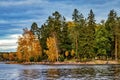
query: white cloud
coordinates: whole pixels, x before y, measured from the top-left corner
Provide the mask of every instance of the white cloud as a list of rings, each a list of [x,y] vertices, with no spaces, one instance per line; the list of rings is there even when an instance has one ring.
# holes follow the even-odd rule
[[[14,34],[9,36],[11,37],[9,38],[18,39],[19,36],[21,36],[21,34]]]
[[[17,48],[17,40],[15,39],[7,39],[3,40],[0,40],[0,52],[3,51],[8,51],[6,50],[10,51],[8,50],[13,50]]]
[[[9,37],[9,39],[4,39],[0,40],[0,50],[3,51],[12,49],[13,50],[17,48],[17,41],[19,36],[21,36],[21,34],[13,34],[6,37]]]
[[[3,45],[1,46],[7,45],[14,44],[18,41],[15,39],[3,39],[5,40],[0,40],[0,46]]]
[[[8,52],[12,51],[16,51],[17,47],[18,46],[0,46],[0,52],[7,52],[8,50]]]

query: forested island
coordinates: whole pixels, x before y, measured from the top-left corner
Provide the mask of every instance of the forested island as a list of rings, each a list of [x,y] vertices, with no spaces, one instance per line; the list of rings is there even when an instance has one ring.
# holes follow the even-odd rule
[[[64,63],[70,62],[72,65],[72,63],[76,63],[80,64],[83,62],[93,64],[98,62],[99,63],[104,64],[110,61],[112,61],[116,63],[119,63],[120,55],[120,18],[114,10],[110,10],[108,17],[106,20],[101,20],[101,22],[96,24],[95,15],[91,8],[87,18],[86,19],[82,13],[81,13],[76,9],[74,9],[72,16],[72,21],[66,21],[66,18],[63,16],[57,11],[56,11],[50,16],[48,18],[44,24],[42,26],[38,27],[37,23],[33,22],[31,29],[25,28],[24,27],[22,36],[19,36],[18,41],[17,52],[5,53],[0,54],[1,60],[2,61],[8,61],[16,63],[38,62],[41,63],[43,62],[43,65],[45,62],[54,63]]]

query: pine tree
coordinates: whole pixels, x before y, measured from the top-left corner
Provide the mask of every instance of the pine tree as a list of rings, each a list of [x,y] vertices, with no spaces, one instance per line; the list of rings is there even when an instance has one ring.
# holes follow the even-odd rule
[[[47,49],[47,47],[46,43],[48,36],[49,38],[50,32],[49,28],[47,24],[43,24],[40,29],[40,34],[41,36],[39,40],[40,40],[42,48],[45,49]]]
[[[117,17],[117,21],[116,25],[117,25],[116,29],[117,41],[117,49],[118,47],[117,51],[118,50],[117,54],[117,58],[120,58],[120,17]]]
[[[70,33],[73,45],[72,43],[72,45],[74,50],[76,54],[76,57],[79,59],[81,56],[81,59],[84,52],[84,48],[83,50],[84,44],[83,46],[84,38],[85,32],[84,34],[85,29],[84,31],[86,24],[86,22],[81,12],[80,14],[79,12],[76,8],[73,13],[73,18],[72,18],[74,23],[73,27],[72,27],[70,32],[72,33]]]
[[[76,9],[74,9],[72,16],[73,16],[72,19],[75,23],[79,22],[79,14],[80,14],[78,10]]]
[[[71,41],[69,35],[67,22],[66,24],[65,19],[63,16],[63,20],[61,22],[61,27],[60,40],[60,47],[61,53],[65,53],[68,49],[69,52],[71,49]]]
[[[95,40],[95,28],[96,24],[95,23],[94,14],[92,10],[90,10],[90,13],[89,13],[87,21],[88,21],[86,27],[83,28],[84,33],[83,31],[84,35],[83,33],[83,40],[84,40],[83,44],[83,48],[84,52],[83,51],[84,55],[83,53],[85,59],[86,58],[92,58],[96,55],[94,54]]]
[[[37,35],[38,26],[37,23],[33,22],[31,28],[30,32],[31,31],[34,35]]]
[[[80,19],[79,15],[80,15],[78,10],[76,9],[74,9],[72,17],[73,21],[75,25],[72,27],[70,32],[72,33],[70,33],[72,42],[72,46],[75,51],[77,59],[79,57],[78,52],[78,46],[79,42],[78,44],[79,31],[80,28],[78,22],[79,24]]]
[[[30,30],[36,38],[38,38],[40,42],[41,35],[41,32],[39,27],[38,26],[36,22],[33,22]],[[41,44],[40,43],[40,45],[41,45]]]
[[[117,43],[118,43],[117,39],[116,30],[117,28],[116,23],[117,15],[115,11],[113,10],[112,9],[108,15],[108,19],[106,21],[106,25],[105,23],[106,28],[109,32],[110,36],[109,34],[109,38],[111,42],[111,56],[115,55],[113,56],[115,56],[115,60],[117,60],[117,53],[118,55],[117,50],[118,52],[117,47]],[[114,54],[113,55],[113,53],[114,53]]]

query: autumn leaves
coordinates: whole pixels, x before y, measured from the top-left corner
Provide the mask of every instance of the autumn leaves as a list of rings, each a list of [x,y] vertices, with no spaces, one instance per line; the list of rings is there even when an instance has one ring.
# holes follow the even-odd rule
[[[23,30],[24,32],[22,36],[23,37],[19,37],[18,42],[17,55],[18,61],[27,61],[25,62],[34,61],[38,61],[40,57],[41,55],[42,57],[42,49],[40,45],[39,41],[33,34],[33,33],[26,28],[26,29]]]

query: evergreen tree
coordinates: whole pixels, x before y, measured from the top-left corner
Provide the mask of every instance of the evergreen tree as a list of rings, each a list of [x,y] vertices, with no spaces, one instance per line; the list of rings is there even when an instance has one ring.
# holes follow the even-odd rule
[[[80,14],[79,12],[76,8],[73,13],[73,18],[72,18],[74,23],[73,27],[71,29],[71,33],[70,33],[72,41],[72,46],[76,54],[76,56],[79,60],[79,57],[81,59],[84,52],[83,47],[84,38],[83,40],[84,37],[84,33],[85,35],[84,31],[86,31],[84,29],[86,25],[86,22],[81,12]]]
[[[79,22],[79,16],[80,14],[78,10],[76,9],[74,9],[72,16],[73,16],[72,19],[75,23]]]
[[[117,25],[116,29],[117,41],[117,49],[118,47],[117,51],[118,49],[117,53],[117,57],[120,58],[120,17],[117,17],[117,21],[116,25]]]
[[[31,32],[33,32],[34,36],[36,34],[38,27],[37,23],[33,22],[31,28]]]
[[[110,41],[108,37],[109,37],[109,33],[106,29],[104,23],[102,24],[97,25],[98,28],[96,29],[95,36],[95,48],[96,56],[103,59],[103,57],[107,57],[106,58],[109,56],[110,57],[109,55],[111,47]]]
[[[33,22],[30,30],[33,34],[35,37],[39,39],[39,43],[40,42],[41,34],[40,29],[37,24],[36,22]],[[41,45],[41,44],[40,43],[40,45]]]
[[[65,18],[63,16],[63,19],[61,23],[61,27],[60,40],[60,45],[61,53],[66,53],[64,52],[68,50],[69,52],[71,49],[71,42],[68,32],[68,26],[66,22],[65,23]]]
[[[76,57],[79,57],[78,52],[78,46],[79,42],[78,44],[79,31],[80,27],[79,26],[80,16],[79,18],[80,15],[78,10],[76,9],[74,9],[72,17],[73,21],[75,25],[71,28],[71,34],[70,32],[72,42],[72,46],[76,54]]]
[[[116,29],[117,28],[116,23],[117,14],[115,14],[117,13],[113,10],[112,9],[108,15],[108,19],[106,21],[106,25],[105,23],[106,28],[109,32],[110,36],[109,34],[109,39],[111,42],[111,50],[110,53],[111,51],[111,56],[115,56],[116,61],[117,59],[117,50],[118,52],[117,47],[117,42]],[[113,55],[113,53],[114,53],[114,54]]]
[[[94,14],[92,10],[90,10],[90,13],[89,13],[87,21],[88,21],[87,24],[87,26],[83,29],[85,30],[84,33],[85,33],[84,38],[85,42],[83,43],[84,45],[84,54],[85,52],[84,57],[88,58],[92,58],[96,55],[94,54],[95,40],[95,26],[96,26],[95,22],[95,18]]]
[[[37,37],[40,37],[39,29],[37,23],[33,22],[32,27],[31,25],[31,30],[30,30],[33,34],[34,35]]]
[[[40,37],[41,35],[40,40],[41,44],[43,49],[47,49],[46,41],[50,34],[50,31],[48,26],[46,25],[48,24],[43,24],[39,30],[40,32]]]

